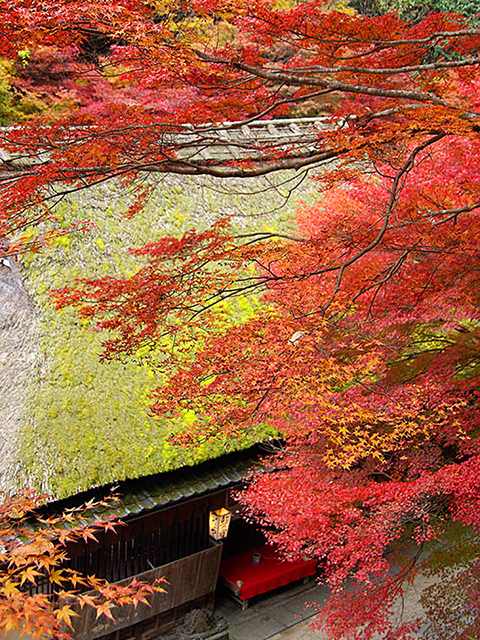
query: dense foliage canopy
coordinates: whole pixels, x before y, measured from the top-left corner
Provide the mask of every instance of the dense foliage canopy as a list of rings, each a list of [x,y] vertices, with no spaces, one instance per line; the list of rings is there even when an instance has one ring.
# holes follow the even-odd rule
[[[386,553],[407,539],[431,550],[427,555],[439,573],[442,569],[433,542],[441,538],[458,550],[449,583],[444,583],[443,604],[463,595],[454,607],[441,607],[431,595],[433,634],[465,639],[479,632],[477,537],[479,522],[478,355],[479,329],[478,234],[479,180],[476,165],[480,148],[480,31],[467,16],[434,12],[410,24],[393,14],[370,17],[328,7],[320,0],[279,7],[260,0],[199,0],[184,4],[147,5],[133,0],[58,3],[11,0],[0,54],[15,58],[20,47],[51,46],[75,56],[81,69],[116,79],[115,100],[100,103],[94,113],[80,104],[65,116],[36,120],[2,133],[3,143],[13,156],[4,168],[1,228],[11,240],[4,252],[22,251],[29,242],[17,233],[42,217],[55,216],[52,207],[68,193],[118,176],[126,184],[147,174],[174,173],[248,178],[281,169],[316,169],[320,193],[317,205],[298,209],[296,233],[233,232],[228,220],[135,249],[149,263],[131,277],[83,280],[75,289],[57,292],[58,305],[74,304],[96,327],[110,331],[105,358],[127,358],[141,348],[152,347],[162,362],[153,411],[163,418],[192,410],[197,419],[177,442],[185,444],[223,437],[241,438],[260,422],[268,422],[284,435],[286,445],[269,462],[271,473],[257,473],[243,499],[250,515],[267,526],[271,536],[289,552],[315,555],[325,560],[327,578],[337,591],[322,618],[330,636],[404,638],[416,633],[416,622],[395,625],[387,614],[414,572],[411,553],[389,564]],[[295,142],[237,142],[242,126],[255,119],[285,116],[305,108],[326,116]],[[220,311],[225,300],[261,292],[263,308],[243,324]],[[104,44],[94,55],[84,56],[93,33]],[[144,187],[130,212],[133,216],[149,189]],[[342,589],[348,579],[359,586],[346,593]],[[170,96],[168,109],[157,106],[162,96]],[[464,533],[452,536],[452,521]],[[449,593],[454,578],[462,586]],[[172,91],[178,91],[179,101],[172,105]]]

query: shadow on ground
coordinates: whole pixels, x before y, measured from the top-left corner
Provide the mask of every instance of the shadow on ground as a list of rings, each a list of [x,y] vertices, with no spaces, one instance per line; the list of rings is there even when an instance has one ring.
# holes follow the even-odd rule
[[[274,591],[252,599],[247,610],[242,610],[240,605],[234,601],[225,593],[220,593],[217,598],[216,612],[225,618],[228,624],[229,636],[230,640],[286,640],[290,638],[297,640],[313,638],[320,640],[318,631],[313,632],[310,628],[307,621],[312,621],[315,614],[315,609],[307,604],[322,604],[329,593],[329,589],[313,580],[306,585],[299,583],[281,588]]]

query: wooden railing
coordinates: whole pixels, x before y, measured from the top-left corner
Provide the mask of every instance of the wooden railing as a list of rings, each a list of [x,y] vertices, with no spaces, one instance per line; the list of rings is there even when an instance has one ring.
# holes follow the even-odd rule
[[[132,606],[126,606],[111,610],[116,622],[111,621],[103,615],[96,619],[96,611],[88,607],[78,612],[80,616],[74,619],[75,631],[73,635],[76,640],[91,640],[144,621],[152,617],[184,605],[203,596],[213,593],[216,587],[222,551],[222,544],[214,544],[210,548],[182,558],[170,563],[135,576],[136,580],[151,583],[162,576],[169,582],[165,586],[167,593],[156,593],[149,597],[150,606],[140,603],[136,609]],[[127,578],[117,584],[127,584],[132,578]]]

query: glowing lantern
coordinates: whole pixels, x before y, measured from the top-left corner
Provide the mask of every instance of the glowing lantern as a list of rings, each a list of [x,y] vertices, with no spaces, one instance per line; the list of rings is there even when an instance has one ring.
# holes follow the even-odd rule
[[[227,536],[232,513],[227,509],[222,507],[222,508],[215,511],[210,512],[209,524],[210,532],[210,536],[216,540],[224,539]]]

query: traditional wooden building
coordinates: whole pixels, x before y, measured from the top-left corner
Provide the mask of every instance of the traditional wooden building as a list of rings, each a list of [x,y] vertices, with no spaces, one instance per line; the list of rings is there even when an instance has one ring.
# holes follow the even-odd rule
[[[253,448],[246,451],[230,454],[199,465],[119,483],[116,490],[121,496],[121,503],[111,511],[115,517],[120,517],[126,526],[118,528],[117,532],[107,531],[98,535],[98,543],[91,540],[69,548],[70,566],[78,571],[117,583],[135,578],[149,583],[162,576],[168,581],[167,593],[157,593],[150,597],[151,606],[123,607],[114,611],[115,623],[102,616],[97,621],[94,609],[85,608],[75,620],[75,638],[79,640],[147,640],[181,621],[186,613],[193,608],[213,609],[222,553],[227,557],[255,544],[261,537],[252,527],[245,536],[244,525],[239,521],[232,529],[232,537],[225,546],[210,536],[210,514],[224,508],[235,515],[237,507],[231,492],[240,487],[248,471],[258,460],[259,448]],[[48,505],[49,510],[59,511],[107,494],[110,487],[102,487]],[[46,582],[36,588],[46,593],[52,586]]]

